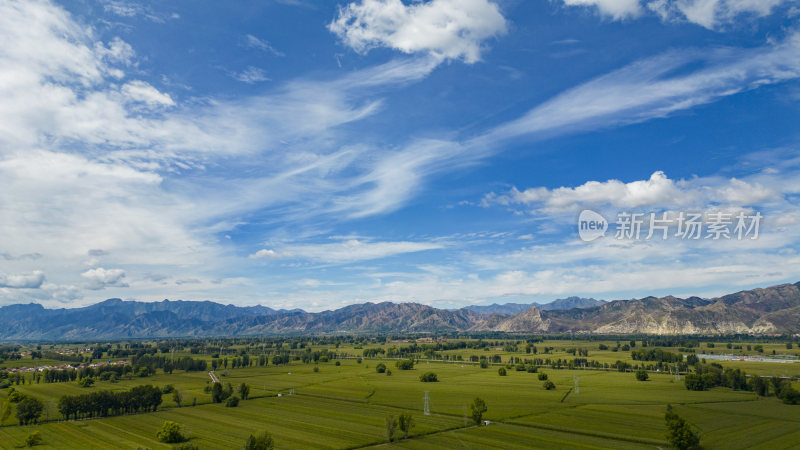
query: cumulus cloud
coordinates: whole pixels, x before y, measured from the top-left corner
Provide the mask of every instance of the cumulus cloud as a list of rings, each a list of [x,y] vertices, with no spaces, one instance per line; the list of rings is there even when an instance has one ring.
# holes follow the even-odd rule
[[[44,274],[40,271],[35,271],[30,273],[11,275],[0,273],[0,288],[21,289],[37,289],[41,287],[45,280]]]
[[[713,178],[672,181],[663,171],[656,171],[647,180],[637,180],[626,183],[619,180],[597,181],[590,181],[575,187],[561,187],[550,189],[543,187],[529,188],[521,191],[514,187],[508,193],[499,195],[494,193],[487,194],[481,202],[484,207],[492,204],[511,205],[525,205],[549,212],[562,212],[575,211],[585,207],[598,207],[609,206],[621,208],[655,207],[660,208],[683,207],[705,207],[709,205],[720,205],[734,207],[758,206],[765,202],[782,199],[782,194],[757,182],[750,182],[734,178],[727,180]],[[779,179],[775,178],[772,182],[779,184]]]
[[[124,270],[120,269],[113,269],[95,268],[82,273],[81,276],[88,280],[87,289],[96,290],[100,290],[109,287],[129,287],[124,281],[126,274]]]
[[[575,6],[596,8],[599,13],[612,19],[619,20],[641,16],[645,11],[649,11],[659,16],[662,20],[670,22],[690,22],[711,29],[717,29],[730,24],[743,17],[764,17],[772,14],[778,7],[795,3],[795,0],[561,0],[567,6]]]
[[[375,47],[388,47],[408,54],[417,53],[431,54],[440,59],[461,59],[467,63],[479,61],[485,40],[506,33],[506,21],[497,5],[487,0],[434,0],[406,5],[400,0],[362,0],[343,6],[329,27],[344,43],[358,52],[364,53]]]

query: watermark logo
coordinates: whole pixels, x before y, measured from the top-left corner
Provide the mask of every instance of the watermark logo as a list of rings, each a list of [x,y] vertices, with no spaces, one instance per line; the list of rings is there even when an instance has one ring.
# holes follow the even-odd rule
[[[583,210],[580,214],[578,220],[578,231],[580,239],[586,242],[589,242],[604,236],[608,228],[608,221],[603,216],[596,212],[591,210]]]
[[[665,240],[669,238],[683,240],[754,240],[758,238],[763,216],[758,211],[748,215],[743,212],[734,213],[722,211],[657,213],[619,212],[615,222],[610,223],[600,214],[591,210],[583,210],[578,217],[578,231],[580,239],[586,243],[604,236],[612,224],[614,229],[614,238],[618,240]]]

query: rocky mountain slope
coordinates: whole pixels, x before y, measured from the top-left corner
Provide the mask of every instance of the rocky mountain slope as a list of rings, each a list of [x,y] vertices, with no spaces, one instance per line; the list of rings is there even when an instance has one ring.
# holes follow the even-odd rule
[[[547,311],[535,306],[513,315],[482,314],[471,309],[445,310],[414,303],[364,303],[329,311],[310,313],[299,310],[275,310],[264,306],[240,307],[209,302],[167,301],[148,303],[111,299],[88,307],[68,309],[46,309],[36,304],[0,306],[0,340],[75,340],[141,337],[214,336],[304,333],[355,333],[489,331],[529,333],[667,334],[800,333],[800,282],[744,291],[713,299],[664,297],[612,301],[595,306]]]
[[[512,303],[485,305],[472,305],[464,308],[480,314],[490,314],[513,315],[521,313],[534,306],[543,311],[560,310],[565,310],[575,308],[584,308],[602,305],[605,301],[591,298],[569,297],[568,298],[558,299],[545,304],[528,304]]]

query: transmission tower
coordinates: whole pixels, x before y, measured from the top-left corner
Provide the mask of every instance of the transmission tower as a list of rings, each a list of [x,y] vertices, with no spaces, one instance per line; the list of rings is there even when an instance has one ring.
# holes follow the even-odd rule
[[[574,394],[579,394],[579,376],[575,376],[573,377],[574,383]]]
[[[425,391],[424,404],[424,415],[430,415],[429,395],[429,391]]]

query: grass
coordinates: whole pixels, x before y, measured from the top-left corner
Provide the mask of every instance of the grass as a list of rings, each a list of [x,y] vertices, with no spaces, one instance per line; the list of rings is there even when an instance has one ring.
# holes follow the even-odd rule
[[[237,386],[243,382],[251,385],[251,398],[234,409],[211,403],[211,396],[203,391],[210,379],[206,372],[162,374],[144,378],[123,379],[115,383],[99,381],[92,388],[81,388],[75,383],[35,384],[18,385],[15,389],[42,399],[48,407],[47,418],[59,418],[55,406],[60,396],[104,389],[126,390],[138,384],[173,385],[182,393],[186,406],[196,399],[198,406],[178,408],[168,393],[158,412],[91,420],[50,422],[34,426],[16,427],[13,415],[0,426],[0,448],[19,447],[33,430],[40,430],[46,448],[172,448],[155,440],[156,432],[165,419],[181,423],[193,444],[201,448],[240,448],[251,433],[268,430],[274,437],[277,448],[366,448],[377,446],[404,448],[649,448],[666,447],[664,413],[668,402],[700,432],[705,448],[795,448],[800,439],[800,406],[782,405],[775,397],[759,398],[752,393],[719,388],[703,392],[689,391],[670,374],[651,373],[649,382],[637,382],[633,374],[610,371],[541,369],[556,386],[556,390],[544,390],[537,374],[510,370],[505,378],[497,375],[497,365],[484,369],[467,362],[421,362],[411,371],[398,370],[392,360],[383,360],[392,371],[392,376],[375,372],[376,360],[344,359],[339,367],[332,362],[318,364],[319,372],[313,372],[314,364],[294,363],[290,365],[217,371],[222,381]],[[598,342],[555,341],[536,344],[540,348],[548,344],[557,348],[554,355],[536,355],[547,358],[572,358],[558,349],[584,346],[590,350],[590,359],[629,360],[630,352],[596,351]],[[410,411],[416,423],[409,439],[386,444],[384,419],[389,415],[397,415]],[[486,427],[473,427],[467,418],[469,404],[476,395],[484,399],[489,408],[484,418],[493,423]],[[485,352],[470,349],[446,352],[451,355],[498,354],[529,358],[533,355],[492,350]],[[759,363],[761,372],[783,370],[794,373],[800,365]],[[420,383],[419,374],[429,371],[437,373],[439,383]],[[431,415],[422,415],[424,392],[429,391]],[[579,377],[579,391],[565,395],[574,385],[574,377]],[[356,356],[360,350],[342,348],[337,351]],[[0,391],[0,402],[6,402],[8,389]]]

